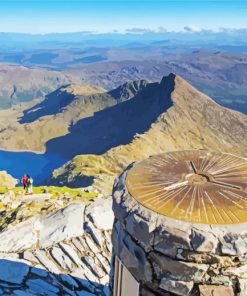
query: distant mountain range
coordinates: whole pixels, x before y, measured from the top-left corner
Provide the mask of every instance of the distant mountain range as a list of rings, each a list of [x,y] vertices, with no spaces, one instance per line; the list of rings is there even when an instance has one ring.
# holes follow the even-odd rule
[[[180,31],[169,31],[164,28],[160,28],[156,30],[137,28],[128,29],[123,32],[118,32],[100,33],[87,31],[66,33],[34,34],[12,33],[0,33],[0,50],[11,51],[16,51],[18,48],[22,50],[52,49],[63,48],[73,48],[86,45],[99,47],[120,46],[128,44],[158,44],[166,42],[175,45],[181,44],[189,46],[195,46],[211,48],[231,46],[238,48],[242,48],[247,46],[246,38],[247,34],[247,29],[234,29],[222,28],[216,31],[201,29],[195,30],[191,27],[184,27],[184,29]]]
[[[0,108],[7,108],[23,102],[29,102],[37,98],[43,99],[45,95],[55,90],[59,87],[69,84],[93,84],[106,89],[110,90],[130,81],[139,80],[157,81],[172,72],[182,76],[189,82],[224,106],[237,110],[247,114],[247,53],[233,53],[221,51],[203,50],[192,50],[180,53],[175,50],[174,54],[165,47],[151,48],[144,48],[140,46],[130,49],[100,49],[101,53],[96,50],[90,53],[86,51],[69,52],[65,52],[59,51],[59,58],[52,59],[53,66],[65,63],[75,61],[75,65],[66,69],[60,70],[54,70],[41,68],[37,68],[37,64],[31,67],[5,63],[0,64]],[[106,61],[92,61],[88,63],[80,64],[79,59],[86,59],[99,54],[103,54]],[[40,56],[37,60],[41,61]]]

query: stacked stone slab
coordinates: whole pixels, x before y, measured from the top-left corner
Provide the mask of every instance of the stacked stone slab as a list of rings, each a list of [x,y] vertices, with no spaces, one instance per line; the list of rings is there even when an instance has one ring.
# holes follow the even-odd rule
[[[113,190],[113,208],[115,216],[112,238],[114,256],[118,256],[122,262],[141,285],[141,295],[174,295],[227,296],[234,295],[247,296],[247,223],[227,225],[211,225],[191,223],[170,218],[156,213],[146,208],[136,201],[129,193],[125,183],[127,174],[134,165],[130,165],[115,182]]]
[[[0,234],[0,295],[15,295],[19,296],[38,295],[54,295],[89,296],[98,295],[106,296],[110,295],[109,282],[109,276],[111,269],[112,248],[111,241],[111,234],[113,221],[112,202],[111,198],[106,199],[98,198],[95,201],[87,204],[80,202],[75,202],[51,214],[44,216],[36,216],[9,228]]]

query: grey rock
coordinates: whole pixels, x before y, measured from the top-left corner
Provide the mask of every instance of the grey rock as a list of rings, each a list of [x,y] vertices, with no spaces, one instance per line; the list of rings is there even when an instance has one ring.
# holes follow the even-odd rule
[[[119,251],[118,255],[121,260],[131,273],[134,274],[137,279],[138,280],[143,281],[148,283],[152,282],[152,271],[151,266],[147,259],[146,255],[143,249],[136,244],[126,232],[122,231],[122,234],[120,240],[122,239],[122,244],[118,251]]]
[[[78,281],[79,281],[81,286],[85,288],[86,290],[91,292],[94,293],[95,291],[95,283],[97,287],[98,283],[99,285],[99,281],[98,279],[84,263],[82,269],[77,269],[70,274],[72,276]]]
[[[102,247],[104,245],[105,241],[101,231],[94,227],[94,225],[90,222],[88,222],[86,226],[87,232],[90,233],[93,239],[98,246]]]
[[[106,199],[100,198],[96,198],[93,203],[91,203],[88,207],[87,205],[86,213],[91,219],[97,228],[101,230],[112,230],[114,219],[114,214],[112,208],[112,199],[111,197]]]
[[[88,256],[84,256],[86,257],[83,257],[83,261],[91,270],[98,278],[101,278],[105,276],[105,273],[102,268],[100,268],[99,264],[96,264],[93,258]]]
[[[33,263],[37,263],[38,264],[39,262],[32,252],[33,251],[28,250],[23,253],[23,257],[24,259]]]
[[[27,292],[28,291],[19,290],[15,290],[11,293],[13,293],[13,295],[18,296],[32,296],[35,294],[31,293]],[[3,295],[5,294],[0,294]]]
[[[51,255],[62,269],[72,271],[73,269],[73,262],[71,260],[59,247],[55,246],[50,251]]]
[[[12,203],[12,202],[15,198],[15,194],[14,194],[13,190],[11,190],[7,191],[2,197],[1,195],[1,202],[5,205]]]
[[[5,231],[1,233],[0,234],[0,252],[18,252],[26,250],[30,248],[37,243],[37,235],[35,231],[33,226],[36,220],[35,216],[34,218],[31,218],[26,221],[22,222],[17,225],[12,227]]]
[[[170,256],[175,257],[178,251],[178,249],[190,250],[191,249],[190,240],[190,235],[191,231],[189,226],[181,221],[180,220],[177,224],[179,225],[171,225],[167,222],[165,218],[159,216],[157,222],[157,227],[155,232],[154,245],[154,249],[166,255]]]
[[[72,243],[81,254],[85,249],[83,245],[79,239],[77,238],[72,238]]]
[[[60,271],[52,260],[48,258],[44,250],[36,250],[35,253],[35,255],[41,264],[49,271],[53,273],[58,274],[60,273]]]
[[[77,237],[77,238],[83,247],[83,250],[86,251],[88,250],[88,247],[85,240],[84,235],[80,237]]]
[[[76,251],[72,245],[69,245],[65,243],[59,243],[59,245],[61,248],[75,264],[79,267],[80,267],[82,262],[81,261]]]
[[[117,255],[119,255],[120,251],[121,241],[122,243],[122,238],[120,233],[122,233],[122,227],[119,221],[117,219],[116,222],[114,224],[112,234],[113,253]]]
[[[210,277],[210,283],[212,283],[214,285],[224,285],[228,286],[232,285],[232,282],[230,278],[226,276],[220,275],[214,277]]]
[[[31,273],[37,276],[38,277],[48,277],[48,272],[44,269],[39,268],[35,267],[34,266],[31,270]]]
[[[69,275],[61,274],[60,277],[62,281],[63,282],[65,283],[72,288],[79,288],[79,286],[77,282],[70,276]]]
[[[173,294],[184,296],[190,295],[190,293],[193,287],[193,282],[189,282],[179,281],[173,280],[165,277],[161,279],[161,282],[159,286],[162,289],[168,292],[175,293]]]
[[[100,253],[96,253],[96,257],[99,261],[100,262],[102,267],[108,275],[110,272],[110,265],[106,258]]]
[[[31,279],[27,281],[26,284],[32,292],[46,295],[58,295],[59,291],[59,289],[55,286],[52,285],[45,281],[41,279]]]
[[[162,278],[163,274],[167,274],[165,273],[171,274],[171,278],[175,280],[188,282],[192,281],[196,282],[200,282],[205,274],[208,268],[209,267],[205,264],[200,264],[194,263],[175,260],[169,258],[165,256],[160,255],[156,253],[150,253],[150,262],[151,260],[158,278]]]
[[[108,273],[107,275],[106,275],[102,278],[100,280],[100,284],[104,286],[109,285],[110,281],[110,278]]]
[[[84,213],[85,205],[82,203],[73,203],[63,209],[59,210],[58,211],[47,216],[43,217],[35,224],[35,228],[39,231],[39,244],[41,248],[45,248],[50,247],[57,243],[67,239],[82,235],[84,231],[83,227],[84,221]]]
[[[21,284],[25,279],[25,278],[29,272],[29,266],[20,262],[12,261],[4,259],[0,259],[0,280],[11,283],[16,284]]]
[[[113,252],[112,251],[112,247],[113,247],[112,245],[111,236],[109,232],[104,232],[105,236],[106,247],[109,253]]]
[[[155,214],[154,215],[149,221],[145,220],[141,217],[135,213],[131,213],[126,219],[126,229],[131,236],[136,239],[145,250],[145,251],[149,251],[152,249],[152,245],[154,240],[154,231],[156,226],[156,222],[157,218]]]
[[[233,233],[229,232],[222,237],[220,239],[221,246],[221,250],[222,254],[230,255],[234,256],[235,255],[239,255],[239,256],[243,255],[247,253],[247,235],[245,234],[241,234],[241,227],[243,227],[240,223],[239,228],[240,233]],[[244,224],[245,226],[245,223],[241,223]],[[236,227],[235,232],[237,229]]]
[[[87,235],[85,236],[85,240],[90,250],[95,254],[96,254],[101,251],[100,250],[99,248],[91,238]]]
[[[199,252],[207,253],[212,252],[210,253],[215,253],[218,246],[218,239],[208,231],[206,232],[193,228],[191,232],[191,244],[194,251]]]
[[[225,268],[222,270],[222,274],[229,276],[236,276],[243,279],[247,279],[247,265],[239,265],[241,266],[233,267]]]

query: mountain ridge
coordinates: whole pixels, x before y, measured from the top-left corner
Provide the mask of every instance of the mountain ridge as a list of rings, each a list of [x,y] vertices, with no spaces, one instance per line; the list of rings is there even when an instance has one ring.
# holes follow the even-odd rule
[[[65,160],[72,159],[68,163],[54,171],[53,175],[47,180],[47,184],[66,185],[74,187],[82,187],[92,185],[108,195],[115,176],[121,172],[130,162],[140,160],[154,154],[170,151],[188,149],[208,149],[231,153],[246,157],[246,148],[245,132],[247,128],[247,117],[243,114],[220,106],[210,98],[199,91],[179,76],[171,73],[159,82],[150,82],[143,80],[126,83],[111,91],[107,91],[97,87],[73,84],[66,85],[51,93],[42,101],[24,110],[23,115],[16,111],[14,117],[18,115],[19,121],[13,119],[7,127],[4,121],[9,120],[9,115],[1,110],[3,121],[0,126],[0,145],[3,150],[37,151],[46,155],[59,155]]]
[[[238,112],[223,107],[219,105],[210,98],[197,90],[180,77],[170,73],[168,77],[162,79],[159,85],[157,82],[154,86],[165,86],[165,81],[169,80],[174,82],[174,88],[171,92],[170,98],[172,105],[162,112],[144,133],[136,134],[128,144],[113,147],[100,155],[83,155],[77,156],[60,168],[56,170],[48,181],[48,184],[68,184],[75,187],[83,183],[84,178],[91,178],[91,184],[106,194],[110,193],[114,178],[118,174],[131,162],[143,159],[151,155],[175,150],[190,149],[208,149],[230,153],[245,157],[247,153],[245,133],[247,129],[247,116]],[[134,99],[125,103],[133,104]],[[121,108],[121,104],[117,107]]]

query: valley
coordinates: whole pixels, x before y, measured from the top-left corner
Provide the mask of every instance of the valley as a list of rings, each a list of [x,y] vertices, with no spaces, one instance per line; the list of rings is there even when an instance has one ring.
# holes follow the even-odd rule
[[[99,191],[109,195],[115,177],[131,162],[143,159],[149,156],[163,152],[186,149],[207,149],[231,153],[241,156],[246,156],[246,141],[245,132],[247,128],[247,117],[243,114],[220,106],[210,98],[199,91],[179,76],[170,73],[159,82],[150,82],[143,80],[128,82],[110,91],[91,85],[84,85],[72,84],[62,87],[47,95],[43,101],[37,101],[27,105],[25,109],[1,111],[5,116],[1,116],[0,147],[7,151],[2,153],[3,160],[1,169],[6,169],[18,179],[23,171],[32,173],[38,183],[61,186],[66,185],[73,187],[86,187],[92,185]],[[7,119],[7,113],[12,114],[10,123],[5,127],[4,123]]]

